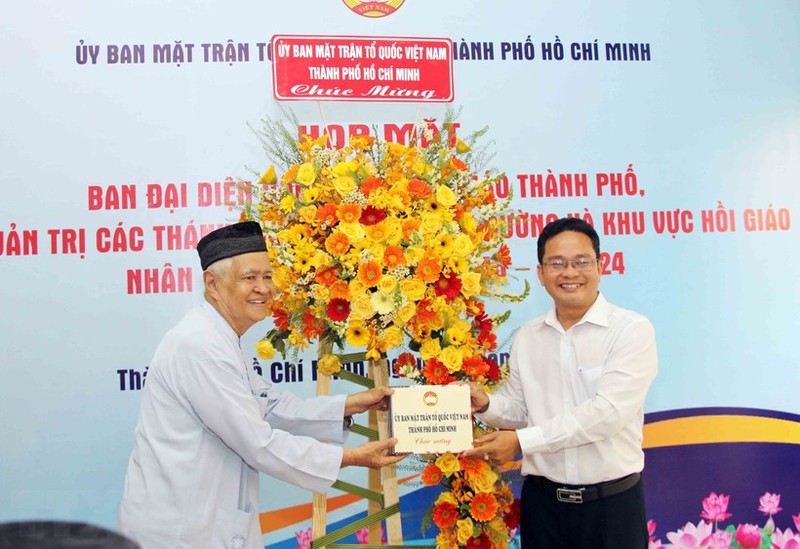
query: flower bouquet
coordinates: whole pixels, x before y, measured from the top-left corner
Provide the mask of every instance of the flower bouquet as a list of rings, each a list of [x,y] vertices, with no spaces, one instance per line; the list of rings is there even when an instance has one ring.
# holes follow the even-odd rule
[[[520,519],[519,500],[515,498],[509,485],[487,461],[474,458],[459,458],[448,452],[426,465],[422,472],[422,483],[428,486],[442,485],[446,488],[435,501],[431,516],[432,521],[440,529],[436,539],[436,548],[452,548],[465,547],[487,549],[508,547],[509,542],[515,535]]]
[[[407,145],[379,140],[372,136],[352,136],[343,149],[326,148],[328,136],[298,138],[281,123],[267,118],[258,134],[268,155],[285,167],[279,182],[273,165],[261,175],[254,199],[242,210],[241,219],[259,221],[268,240],[277,294],[271,309],[275,328],[267,334],[259,352],[268,356],[272,347],[286,356],[287,346],[301,351],[323,336],[341,347],[366,348],[367,359],[386,358],[387,351],[404,346],[418,352],[425,365],[418,368],[406,358],[399,368],[414,382],[440,384],[462,379],[495,385],[504,379],[505,371],[483,357],[497,346],[494,330],[509,314],[491,317],[485,312],[485,298],[519,302],[527,295],[528,285],[520,296],[501,292],[511,260],[504,238],[506,210],[511,200],[497,201],[492,189],[502,175],[483,170],[487,154],[474,146],[486,129],[462,139],[455,135],[450,110],[442,126],[426,126]],[[318,367],[325,373],[334,374],[342,367],[333,358]]]
[[[505,241],[505,216],[511,197],[499,202],[492,190],[503,175],[484,168],[489,158],[484,147],[476,146],[486,128],[462,138],[456,135],[455,114],[449,109],[441,126],[430,123],[417,129],[407,145],[364,135],[352,136],[342,149],[328,148],[328,135],[296,137],[297,119],[288,114],[292,127],[268,118],[257,132],[268,156],[284,170],[279,179],[273,165],[261,174],[253,201],[243,209],[241,219],[259,221],[268,240],[277,294],[271,308],[274,327],[256,347],[260,357],[270,358],[277,350],[285,356],[289,347],[298,353],[316,341],[365,349],[367,360],[386,359],[390,351],[402,349],[393,366],[395,374],[421,384],[445,384],[455,381],[477,382],[490,391],[507,379],[507,368],[488,357],[497,347],[496,329],[510,314],[488,315],[485,300],[520,301],[528,295],[528,282],[522,294],[503,293],[511,260]],[[512,492],[487,463],[444,455],[426,468],[425,478],[432,479],[434,467],[447,463],[440,471],[452,490],[441,497],[433,514],[445,545],[506,547],[510,533],[503,519],[513,508]],[[324,354],[317,363],[318,372],[329,375],[341,373],[342,364],[336,354]]]

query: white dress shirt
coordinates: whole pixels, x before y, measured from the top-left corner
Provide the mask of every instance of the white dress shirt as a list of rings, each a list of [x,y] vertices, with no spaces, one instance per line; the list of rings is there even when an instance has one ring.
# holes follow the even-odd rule
[[[654,328],[648,319],[641,315],[609,304],[599,292],[596,301],[577,324],[564,332],[553,308],[545,315],[523,325],[515,336],[511,348],[510,377],[498,392],[490,397],[489,407],[479,418],[495,427],[516,430],[523,454],[522,474],[543,476],[555,482],[582,485],[612,480],[643,470],[644,454],[642,448],[643,406],[648,389],[657,373],[658,365]]]
[[[237,335],[221,315],[207,302],[191,310],[161,341],[147,374],[133,451],[130,458],[118,520],[119,530],[142,545],[143,549],[263,548],[259,518],[259,471],[312,491],[325,492],[338,476],[343,449],[313,439],[342,443],[346,435],[343,429],[345,395],[302,400],[289,393],[278,393],[249,366],[241,351]]]

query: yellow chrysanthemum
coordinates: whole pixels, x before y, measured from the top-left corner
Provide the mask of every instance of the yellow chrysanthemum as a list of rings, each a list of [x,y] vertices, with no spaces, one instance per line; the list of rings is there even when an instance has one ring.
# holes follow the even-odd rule
[[[470,212],[464,212],[459,221],[459,223],[463,231],[467,234],[474,234],[477,228],[477,224],[473,216]]]
[[[452,320],[445,333],[448,341],[452,345],[459,346],[465,343],[470,333],[470,323],[457,317],[456,319]]]
[[[295,278],[291,274],[290,270],[283,266],[279,266],[274,268],[272,276],[273,282],[278,291],[287,291]]]
[[[471,267],[467,258],[455,255],[451,255],[445,262],[445,264],[451,271],[460,275],[470,271]]]
[[[293,332],[288,335],[288,341],[290,345],[299,349],[304,349],[309,347],[311,343],[306,338],[302,333]]]
[[[442,531],[435,537],[436,545],[437,549],[459,549],[459,545],[457,540],[453,533]]]
[[[290,194],[283,197],[280,202],[279,206],[279,210],[284,213],[289,213],[294,212],[296,201],[295,197]]]
[[[301,222],[306,224],[310,224],[314,223],[316,215],[317,207],[312,205],[302,207],[298,211],[298,217]]]

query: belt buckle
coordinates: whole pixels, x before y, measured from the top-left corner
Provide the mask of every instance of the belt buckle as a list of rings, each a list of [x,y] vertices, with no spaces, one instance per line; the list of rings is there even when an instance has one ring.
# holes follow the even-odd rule
[[[556,491],[556,497],[559,502],[574,503],[583,503],[583,489],[576,489],[558,488]]]

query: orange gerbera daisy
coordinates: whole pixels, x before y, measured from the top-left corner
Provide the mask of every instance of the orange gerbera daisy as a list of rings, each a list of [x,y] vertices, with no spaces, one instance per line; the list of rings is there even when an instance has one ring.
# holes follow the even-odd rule
[[[490,467],[490,466],[486,460],[475,458],[459,458],[459,465],[464,473],[464,476],[468,478],[471,476],[479,476],[485,474]]]
[[[361,208],[357,204],[351,203],[338,205],[336,213],[341,222],[346,223],[353,223],[359,221],[361,214]]]
[[[435,310],[431,306],[432,302],[428,299],[424,299],[417,303],[416,311],[417,315],[417,321],[421,324],[433,324],[438,322],[438,316]]]
[[[317,272],[315,276],[315,282],[327,286],[331,285],[338,280],[337,274],[335,269],[331,267],[325,268]]]
[[[302,332],[308,339],[317,339],[323,332],[325,327],[323,322],[315,317],[310,309],[305,311],[302,318],[303,327]]]
[[[416,271],[416,275],[424,282],[430,284],[438,281],[440,273],[443,265],[433,258],[427,257],[421,260],[417,266]]]
[[[350,240],[345,234],[337,231],[330,235],[325,241],[325,250],[335,256],[340,256],[345,254],[348,250],[350,246]]]
[[[425,182],[419,179],[415,178],[408,181],[408,191],[411,196],[415,198],[426,198],[431,196],[433,192],[431,187]]]
[[[323,223],[330,227],[334,226],[338,221],[336,214],[337,208],[335,204],[329,203],[318,207],[316,212],[315,217],[321,224]]]
[[[451,376],[446,366],[442,362],[435,358],[431,358],[426,361],[423,371],[423,373],[428,382],[432,384],[441,385],[449,384],[450,382],[455,381],[455,377]]]
[[[489,371],[489,364],[485,362],[481,356],[464,357],[462,367],[465,374],[471,378],[475,379],[485,374]]]
[[[442,481],[443,477],[443,473],[439,467],[434,463],[429,463],[423,470],[421,474],[421,479],[423,484],[427,486],[433,486],[437,485]]]
[[[496,499],[493,494],[485,492],[477,492],[470,503],[470,513],[476,520],[484,522],[491,520],[496,516],[498,509],[498,504]]]
[[[369,196],[371,192],[375,190],[386,186],[383,180],[377,177],[369,177],[361,183],[360,190],[365,196]]]
[[[440,529],[445,530],[454,527],[459,517],[458,515],[456,506],[448,502],[441,502],[435,506],[432,512],[432,517],[433,521]]]
[[[338,298],[349,299],[350,297],[349,285],[346,281],[342,280],[335,280],[331,285],[329,290],[331,299]]]
[[[273,308],[272,315],[274,323],[277,328],[281,330],[288,331],[289,329],[289,319],[288,314],[286,310],[282,308]]]
[[[361,283],[370,288],[377,286],[378,283],[382,275],[381,266],[375,261],[368,261],[361,264],[358,269],[358,278]]]
[[[391,269],[406,264],[405,256],[401,247],[397,245],[388,245],[384,252],[384,262],[389,269]]]

